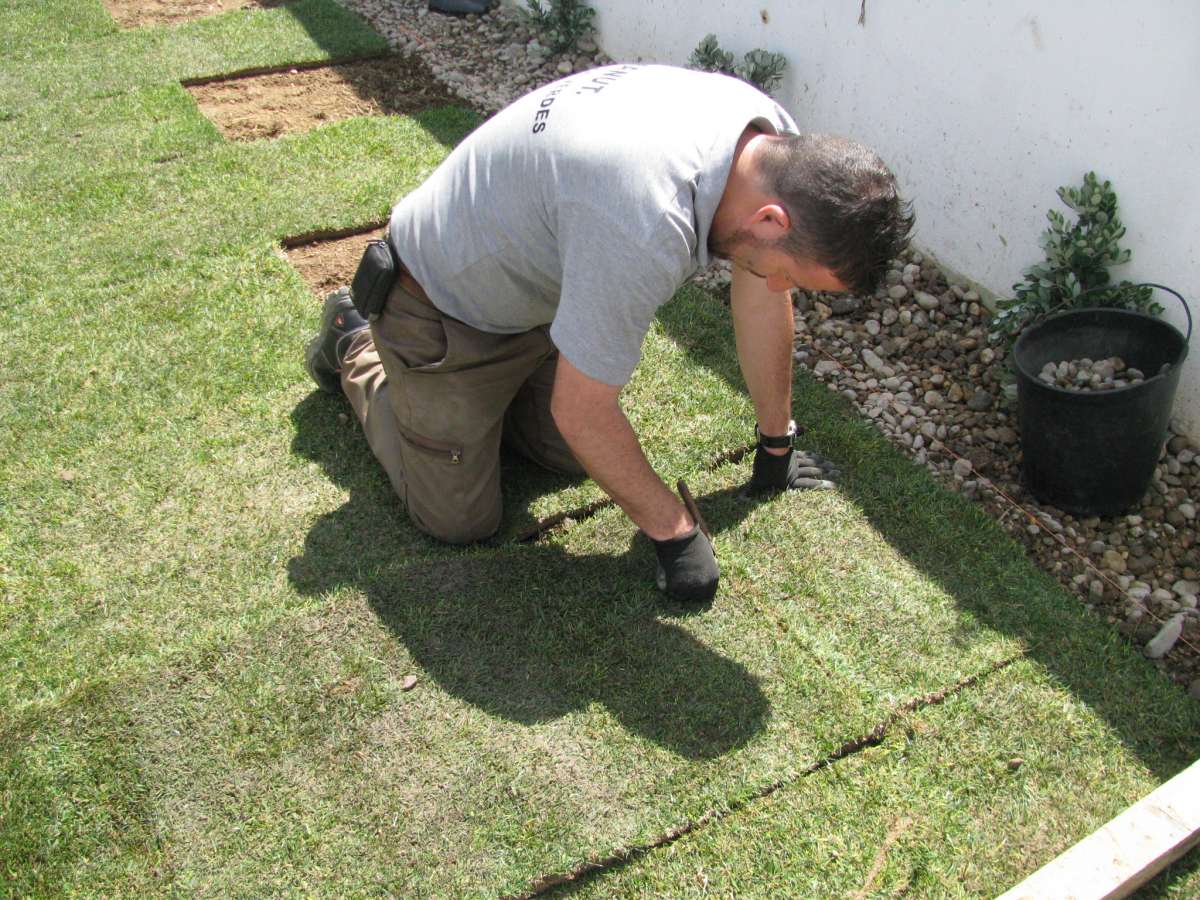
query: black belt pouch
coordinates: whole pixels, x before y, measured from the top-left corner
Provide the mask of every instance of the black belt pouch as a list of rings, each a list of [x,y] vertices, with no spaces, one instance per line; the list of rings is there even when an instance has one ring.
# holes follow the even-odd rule
[[[379,314],[382,310],[398,275],[397,261],[388,242],[384,240],[371,240],[367,246],[351,284],[351,297],[355,307],[362,316],[367,317]]]

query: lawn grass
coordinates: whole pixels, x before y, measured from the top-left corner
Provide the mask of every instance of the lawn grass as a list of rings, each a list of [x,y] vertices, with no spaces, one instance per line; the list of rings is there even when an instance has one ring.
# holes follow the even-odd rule
[[[676,893],[697,870],[734,895],[739,879],[792,889],[854,889],[897,814],[926,811],[896,844],[877,883],[938,895],[952,879],[990,893],[1051,856],[1200,754],[1200,713],[1103,625],[1092,620],[978,510],[940,488],[820,385],[798,377],[795,406],[812,446],[843,463],[842,488],[750,503],[736,497],[750,465],[711,462],[746,442],[753,411],[737,376],[727,311],[711,296],[686,288],[659,314],[625,403],[653,463],[667,478],[686,477],[716,532],[724,585],[712,606],[690,610],[667,604],[652,586],[653,551],[612,507],[521,545],[514,539],[542,518],[595,503],[599,489],[505,461],[506,523],[497,540],[465,551],[432,543],[410,526],[341,400],[314,392],[299,357],[319,310],[276,246],[285,236],[378,221],[477,121],[462,109],[354,120],[262,144],[228,145],[199,114],[177,79],[253,67],[378,52],[382,39],[328,0],[299,0],[281,9],[239,11],[184,26],[115,33],[95,4],[10,4],[0,16],[5,40],[23,49],[0,64],[0,219],[8,224],[0,386],[0,880],[13,895],[172,893],[478,895],[512,892],[715,812],[729,813],[702,834],[581,886],[589,891]],[[904,703],[979,678],[942,707],[895,720]],[[809,771],[888,723],[884,745]],[[991,765],[1012,752],[1030,759],[1021,781]],[[950,774],[935,764],[949,753],[964,759]],[[1196,883],[1186,867],[1167,888]]]
[[[1032,662],[1023,661],[940,703],[905,716],[882,743],[804,777],[728,817],[601,877],[586,879],[551,896],[793,897],[912,896],[963,897],[994,896],[1070,844],[1070,835],[1085,835],[1127,806],[1126,798],[1147,788],[1134,757],[1096,714]],[[1200,880],[1181,866],[1175,879],[1162,879],[1143,890],[1139,896],[1193,896]],[[1081,809],[1078,796],[1089,796],[1088,810]]]

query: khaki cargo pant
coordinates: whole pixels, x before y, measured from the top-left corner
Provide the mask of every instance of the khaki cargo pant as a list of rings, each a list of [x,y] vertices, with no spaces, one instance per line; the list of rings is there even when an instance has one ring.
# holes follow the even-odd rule
[[[344,361],[342,385],[364,429],[367,440],[416,526],[433,537],[456,544],[482,540],[497,532],[501,518],[499,450],[502,442],[548,469],[574,474],[583,472],[556,427],[550,413],[550,400],[558,354],[545,327],[517,334],[493,334],[480,331],[439,312],[431,303],[408,292],[397,282],[382,313],[351,343]]]

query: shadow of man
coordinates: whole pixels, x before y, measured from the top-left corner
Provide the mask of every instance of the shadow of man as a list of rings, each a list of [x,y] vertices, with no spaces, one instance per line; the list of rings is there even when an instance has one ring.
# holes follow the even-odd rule
[[[678,624],[664,620],[663,613],[686,615],[693,610],[667,606],[647,575],[655,570],[650,543],[639,538],[621,555],[576,555],[549,543],[455,548],[439,544],[419,533],[407,520],[359,432],[336,424],[337,401],[314,393],[293,410],[295,452],[320,464],[333,481],[351,493],[347,503],[318,520],[306,537],[303,553],[288,562],[289,578],[301,593],[319,595],[346,584],[363,591],[374,611],[431,679],[448,692],[496,716],[525,725],[546,721],[599,702],[627,729],[687,758],[710,759],[742,746],[764,726],[769,705],[755,677],[740,664],[711,650]]]

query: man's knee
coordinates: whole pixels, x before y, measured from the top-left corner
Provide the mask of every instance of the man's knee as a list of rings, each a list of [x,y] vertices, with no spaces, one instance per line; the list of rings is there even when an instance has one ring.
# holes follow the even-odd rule
[[[410,503],[408,510],[410,517],[420,530],[437,540],[450,544],[461,545],[476,543],[492,537],[499,529],[501,518],[501,510],[498,504],[494,509],[483,510],[471,509],[454,511],[441,508],[436,511],[414,509]]]

